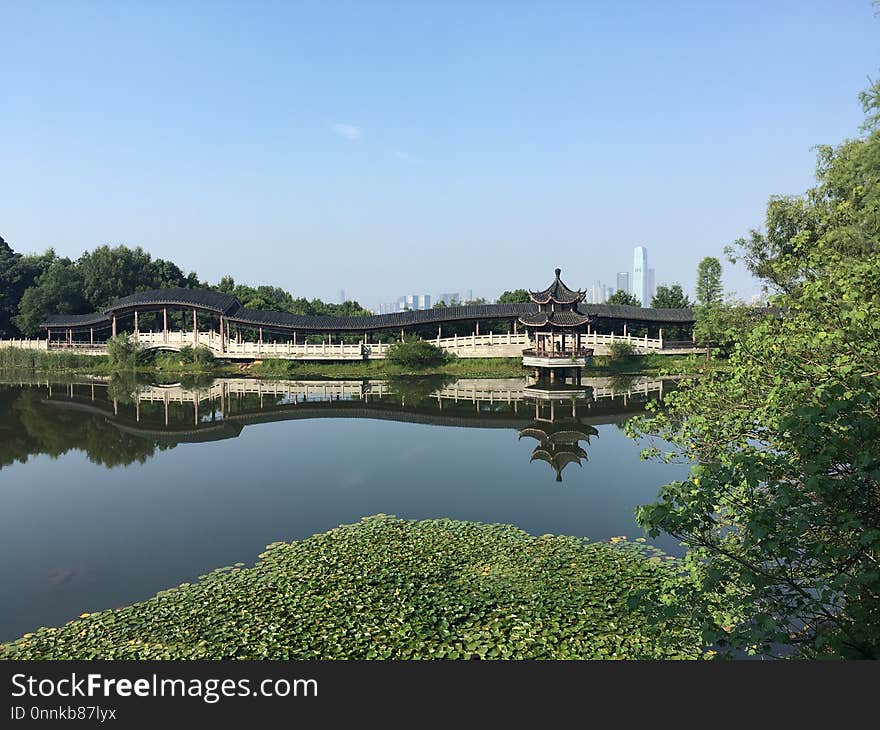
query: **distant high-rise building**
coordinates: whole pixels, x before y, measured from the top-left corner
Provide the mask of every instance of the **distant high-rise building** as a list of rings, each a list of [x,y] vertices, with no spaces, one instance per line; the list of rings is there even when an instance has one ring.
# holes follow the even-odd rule
[[[648,299],[643,305],[647,307],[653,299],[656,293],[655,278],[655,271],[652,267],[647,270],[647,281]]]
[[[648,272],[647,249],[643,246],[637,246],[634,251],[633,268],[633,277],[631,294],[637,298],[642,306],[649,306],[650,302],[648,298]]]
[[[617,272],[617,282],[616,289],[629,294],[629,281],[630,277],[628,271]]]
[[[461,295],[457,292],[441,292],[438,296],[437,300],[438,302],[442,301],[447,306],[457,306],[461,304]]]
[[[399,297],[395,311],[418,310],[431,309],[431,298],[429,294],[410,294]]]
[[[345,291],[344,289],[340,289],[339,296],[339,303],[341,304],[345,302],[346,300],[345,295]]]
[[[608,289],[601,281],[597,281],[587,290],[587,299],[589,303],[598,304],[603,304],[607,302],[608,293]]]

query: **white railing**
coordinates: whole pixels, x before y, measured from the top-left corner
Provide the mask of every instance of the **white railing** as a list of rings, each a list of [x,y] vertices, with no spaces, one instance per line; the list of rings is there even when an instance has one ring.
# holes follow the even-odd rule
[[[143,347],[176,349],[197,345],[207,347],[217,356],[228,358],[255,359],[264,358],[322,360],[384,359],[390,344],[378,342],[334,343],[296,343],[291,339],[280,342],[237,342],[225,334],[222,340],[218,332],[212,330],[196,332],[175,330],[164,333],[160,331],[139,331],[131,336]],[[460,357],[518,357],[523,350],[534,346],[525,332],[492,333],[430,338],[429,341]],[[581,347],[595,349],[597,354],[603,354],[613,343],[621,341],[629,343],[637,353],[663,352],[664,338],[635,337],[631,335],[589,333],[581,335]],[[0,340],[0,347],[42,350],[71,350],[97,354],[106,352],[104,343],[91,344],[79,342],[68,344],[63,340],[53,340],[47,344],[46,340]]]
[[[46,351],[48,349],[48,345],[47,341],[38,339],[34,340],[30,339],[0,339],[0,348],[11,348]]]

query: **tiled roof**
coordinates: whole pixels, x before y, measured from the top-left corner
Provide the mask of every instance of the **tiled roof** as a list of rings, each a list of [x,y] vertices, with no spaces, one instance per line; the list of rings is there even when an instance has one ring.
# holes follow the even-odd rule
[[[519,319],[531,323],[533,315],[538,315],[536,303],[468,305],[425,310],[413,310],[387,314],[343,317],[324,315],[300,315],[242,307],[234,296],[210,290],[177,288],[140,292],[114,302],[101,313],[66,315],[49,315],[42,327],[82,327],[108,325],[112,314],[123,314],[135,307],[192,307],[223,315],[230,321],[246,325],[280,329],[322,332],[356,332],[479,320]],[[577,312],[559,312],[541,313],[541,317],[552,315],[559,326],[576,326],[592,318],[621,320],[633,322],[655,322],[663,324],[690,324],[695,320],[691,309],[655,309],[615,305],[586,304],[582,302],[577,305]]]
[[[583,314],[572,311],[538,311],[519,317],[519,320],[522,324],[533,327],[538,327],[546,325],[564,327],[576,327],[584,325],[592,321],[595,317],[588,314]]]
[[[535,303],[541,304],[545,304],[551,301],[561,304],[571,304],[582,301],[586,293],[579,290],[571,290],[560,279],[561,269],[557,268],[555,271],[555,278],[551,285],[544,290],[536,292],[532,291],[529,292],[532,299]]]
[[[152,305],[191,306],[225,315],[238,310],[241,306],[239,302],[234,296],[220,292],[204,289],[171,288],[139,292],[115,301],[104,310],[108,315],[135,306]]]

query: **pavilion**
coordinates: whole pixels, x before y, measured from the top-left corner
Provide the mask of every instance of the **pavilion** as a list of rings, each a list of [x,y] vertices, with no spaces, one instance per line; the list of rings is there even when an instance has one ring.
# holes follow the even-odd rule
[[[548,378],[551,383],[571,372],[576,384],[580,378],[580,371],[592,360],[593,350],[582,347],[582,339],[587,333],[587,327],[595,320],[592,314],[578,311],[578,305],[586,298],[583,290],[572,290],[563,283],[560,277],[562,269],[556,268],[554,281],[543,291],[529,291],[530,300],[538,310],[520,316],[518,320],[525,327],[534,346],[523,351],[523,366],[534,368],[536,379]]]

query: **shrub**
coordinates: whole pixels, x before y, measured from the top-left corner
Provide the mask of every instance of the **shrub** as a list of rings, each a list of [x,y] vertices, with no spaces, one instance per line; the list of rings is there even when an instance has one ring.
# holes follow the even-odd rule
[[[108,340],[107,345],[107,349],[110,365],[116,368],[129,368],[133,369],[135,367],[138,354],[140,348],[136,342],[132,340],[128,333],[122,333]]]
[[[616,340],[609,346],[611,362],[622,362],[627,360],[635,355],[635,348],[630,342],[622,340]]]
[[[178,358],[181,364],[193,364],[201,366],[206,366],[212,364],[214,360],[213,352],[208,348],[204,346],[198,346],[194,348],[188,345],[181,348]]]
[[[393,344],[387,351],[386,358],[389,363],[402,368],[421,369],[444,364],[451,359],[450,354],[443,349],[427,341],[415,338],[407,338],[400,342]]]

